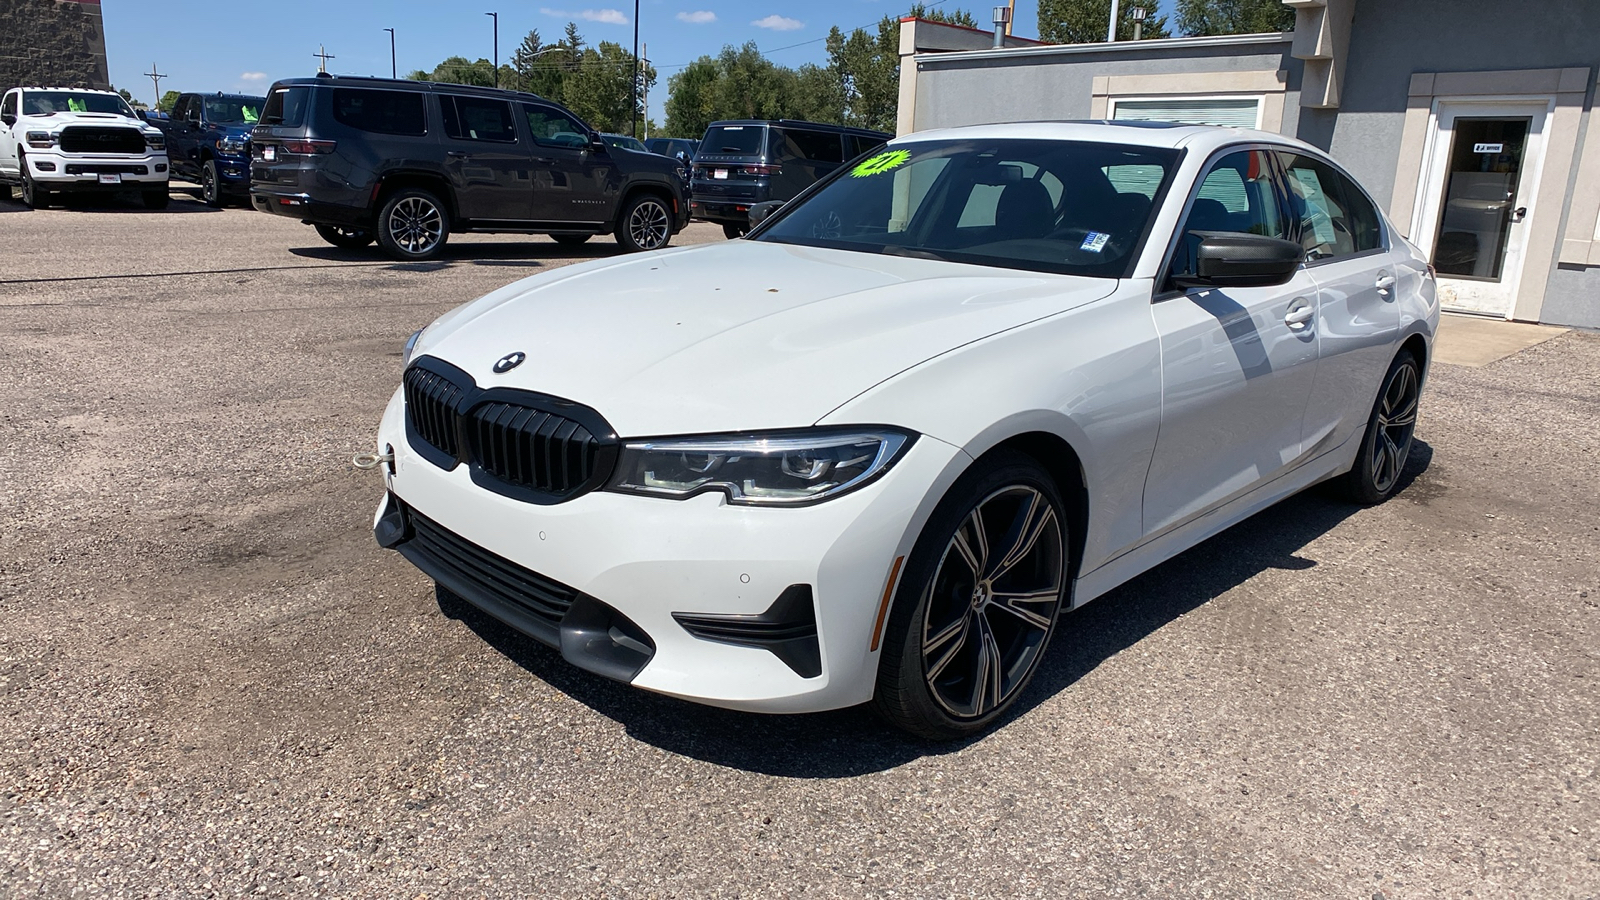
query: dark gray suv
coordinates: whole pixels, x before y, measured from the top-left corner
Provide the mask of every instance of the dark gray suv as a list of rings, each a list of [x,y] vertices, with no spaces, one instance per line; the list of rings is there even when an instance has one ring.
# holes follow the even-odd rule
[[[626,251],[663,248],[688,222],[684,172],[675,160],[608,146],[597,133],[560,105],[531,94],[458,85],[376,78],[319,76],[275,82],[251,136],[251,201],[256,209],[300,219],[337,247],[362,247],[376,240],[391,256],[409,261],[436,256],[452,231],[547,233],[563,244],[579,244],[596,234],[612,233]]]

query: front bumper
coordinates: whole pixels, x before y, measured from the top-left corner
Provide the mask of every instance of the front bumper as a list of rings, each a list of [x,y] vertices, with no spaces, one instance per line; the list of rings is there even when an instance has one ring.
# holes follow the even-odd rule
[[[30,177],[39,188],[50,191],[106,191],[154,189],[164,187],[169,180],[168,159],[165,154],[123,155],[108,156],[88,154],[64,153],[54,150],[30,149],[25,157]],[[103,176],[115,176],[113,181]]]
[[[657,692],[718,706],[762,712],[809,712],[855,705],[871,698],[876,680],[877,653],[870,644],[894,559],[907,554],[932,503],[968,462],[958,449],[923,435],[887,473],[867,487],[814,506],[784,509],[739,507],[712,493],[680,501],[595,491],[564,503],[539,507],[475,486],[465,465],[447,472],[415,453],[406,440],[401,395],[397,391],[380,425],[379,446],[394,451],[393,469],[385,474],[388,491],[374,524],[380,543],[393,545],[446,587],[511,625],[555,647],[581,667]],[[795,619],[803,597],[814,601],[815,662],[798,643],[784,650],[714,639],[715,625],[729,617]],[[519,579],[537,599],[560,587],[572,591],[572,611],[544,615],[542,624],[503,604],[487,601],[468,582],[485,577],[510,585]],[[425,555],[395,533],[397,508],[402,508],[464,543]]]

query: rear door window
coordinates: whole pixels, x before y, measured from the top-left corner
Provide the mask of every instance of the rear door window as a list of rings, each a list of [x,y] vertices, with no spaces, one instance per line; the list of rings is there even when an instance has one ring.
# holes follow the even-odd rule
[[[261,124],[289,127],[298,127],[304,124],[310,93],[309,86],[292,86],[273,90],[269,95],[261,117]]]
[[[422,92],[335,88],[332,93],[334,119],[342,124],[366,132],[388,134],[421,136],[428,133]]]
[[[1301,242],[1311,260],[1334,258],[1379,249],[1383,243],[1376,210],[1358,187],[1330,165],[1313,157],[1280,151],[1279,155],[1287,174],[1291,217],[1298,219]]]
[[[877,138],[860,135],[846,135],[846,141],[848,149],[846,153],[846,158],[852,158],[871,151],[884,145],[885,141]]]
[[[837,133],[825,132],[815,132],[802,129],[785,128],[783,132],[786,138],[786,143],[792,146],[795,155],[808,161],[830,163],[841,163],[843,159],[841,135]]]
[[[516,132],[509,102],[488,98],[444,95],[440,97],[446,133],[454,139],[510,143],[516,142]]]

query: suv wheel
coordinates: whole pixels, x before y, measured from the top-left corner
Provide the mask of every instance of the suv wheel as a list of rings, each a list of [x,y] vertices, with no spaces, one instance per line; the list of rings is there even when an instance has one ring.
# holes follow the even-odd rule
[[[419,189],[405,189],[392,194],[382,207],[378,219],[377,240],[392,257],[403,260],[422,260],[432,258],[442,249],[448,238],[450,225],[448,215],[439,200],[430,192]]]
[[[370,230],[322,224],[315,224],[315,229],[319,236],[330,244],[340,248],[357,249],[367,246],[376,239]]]
[[[202,168],[201,175],[201,184],[202,200],[207,206],[220,207],[222,203],[220,184],[215,162],[207,159]]]
[[[627,252],[653,250],[668,246],[672,233],[672,220],[665,201],[653,194],[641,194],[634,197],[625,207],[616,229],[616,242]]]

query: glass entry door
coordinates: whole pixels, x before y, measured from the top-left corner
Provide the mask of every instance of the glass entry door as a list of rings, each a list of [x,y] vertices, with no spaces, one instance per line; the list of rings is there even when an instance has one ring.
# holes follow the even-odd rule
[[[1493,103],[1465,101],[1440,101],[1421,217],[1417,243],[1428,251],[1440,279],[1441,304],[1448,309],[1510,317],[1521,272],[1523,251],[1542,152],[1542,135],[1548,107],[1546,102]]]
[[[1445,178],[1442,222],[1433,249],[1433,262],[1439,274],[1498,282],[1503,276],[1505,254],[1511,226],[1525,216],[1525,207],[1517,207],[1518,183],[1531,122],[1531,118],[1457,118]]]

